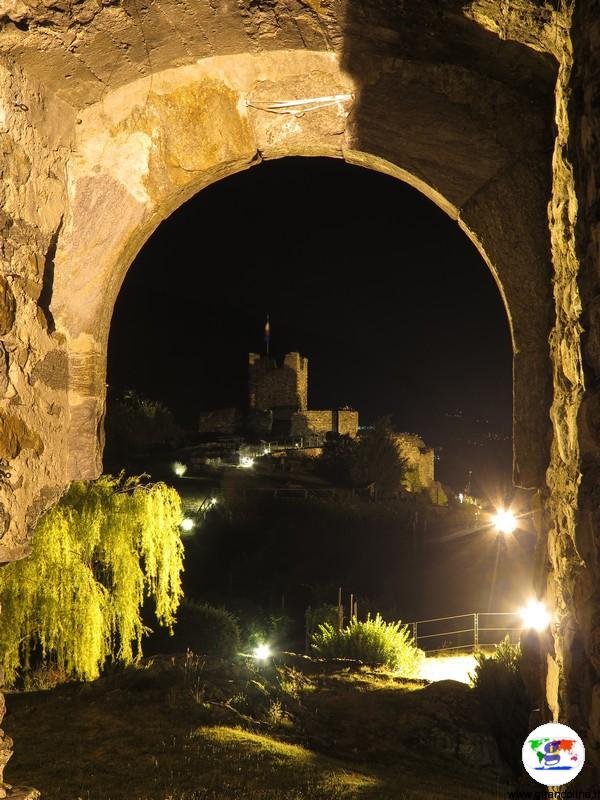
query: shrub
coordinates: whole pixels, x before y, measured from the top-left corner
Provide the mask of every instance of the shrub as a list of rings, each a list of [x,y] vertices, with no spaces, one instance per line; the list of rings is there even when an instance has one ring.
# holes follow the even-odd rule
[[[171,652],[183,652],[189,650],[198,655],[207,655],[227,659],[236,655],[240,650],[240,631],[235,617],[227,610],[191,600],[185,600],[179,610],[173,636],[168,638],[160,635],[153,637],[152,646],[153,652],[159,649]]]
[[[306,641],[310,643],[313,635],[317,631],[320,626],[328,624],[333,627],[337,627],[338,623],[338,609],[335,605],[325,604],[314,608],[308,607],[305,613],[305,619]]]
[[[424,655],[422,651],[415,647],[412,642],[412,637],[408,627],[400,622],[386,623],[378,613],[374,618],[369,617],[363,622],[353,619],[345,628],[338,630],[329,623],[321,625],[311,638],[311,646],[315,653],[326,658],[351,658],[358,659],[371,666],[386,666],[408,676],[417,674]]]
[[[144,452],[162,445],[176,446],[182,435],[171,411],[160,402],[141,397],[134,390],[129,390],[121,398],[109,403],[106,424],[107,447],[119,453]]]
[[[495,654],[491,658],[479,653],[476,657],[477,664],[473,678],[474,687],[492,731],[497,741],[500,753],[506,763],[517,773],[521,768],[521,747],[529,729],[528,722],[530,705],[526,689],[520,671],[522,656],[520,645],[512,645],[508,637],[496,647]]]

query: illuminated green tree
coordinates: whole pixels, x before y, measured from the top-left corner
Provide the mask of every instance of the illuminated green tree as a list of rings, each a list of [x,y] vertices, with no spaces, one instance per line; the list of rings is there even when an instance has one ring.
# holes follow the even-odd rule
[[[144,485],[140,477],[128,478],[105,475],[95,481],[73,483],[61,501],[41,518],[34,535],[31,556],[21,561],[10,563],[0,570],[0,603],[3,611],[0,629],[0,656],[8,684],[13,683],[20,670],[28,670],[34,654],[72,676],[88,680],[96,678],[109,657],[127,664],[140,655],[144,628],[141,612],[145,597],[154,600],[158,622],[168,627],[172,626],[182,593],[183,548],[180,537],[181,506],[178,492],[163,484]]]

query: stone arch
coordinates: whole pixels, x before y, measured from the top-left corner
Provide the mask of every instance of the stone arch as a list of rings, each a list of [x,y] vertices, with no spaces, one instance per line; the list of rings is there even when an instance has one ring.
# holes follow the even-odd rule
[[[101,431],[104,412],[106,347],[113,305],[130,262],[158,224],[187,199],[208,184],[265,160],[290,155],[335,157],[398,177],[420,190],[453,217],[477,247],[495,277],[507,311],[514,351],[514,478],[519,485],[541,487],[547,460],[551,371],[547,342],[552,311],[549,238],[546,216],[549,188],[539,150],[544,147],[544,119],[522,107],[520,96],[493,81],[457,68],[457,75],[437,68],[417,72],[410,63],[390,72],[392,85],[367,94],[332,52],[287,50],[207,58],[195,64],[166,70],[114,90],[79,114],[75,137],[75,153],[68,168],[68,202],[55,257],[51,312],[58,332],[65,340],[69,358],[67,479],[94,477],[101,470]],[[523,140],[500,141],[506,109],[529,114]],[[274,107],[273,103],[325,97],[304,106]],[[370,106],[374,109],[367,124],[362,121]],[[308,222],[316,210],[307,208]],[[279,112],[305,110],[301,115]]]
[[[598,382],[597,179],[598,121],[594,112],[597,39],[593,3],[490,0],[432,0],[393,4],[376,0],[243,0],[218,4],[210,0],[53,4],[8,0],[0,11],[0,141],[3,157],[0,224],[0,400],[0,563],[26,555],[34,522],[73,477],[93,477],[100,469],[106,334],[111,305],[130,260],[160,220],[206,184],[265,159],[286,155],[328,155],[390,173],[413,184],[444,208],[472,238],[494,273],[508,309],[514,344],[514,474],[516,482],[543,491],[536,586],[555,608],[559,622],[541,667],[550,712],[589,733],[589,758],[596,763],[600,735],[600,627],[598,623]],[[249,99],[268,101],[352,93],[349,105],[340,102],[294,119],[244,104]],[[581,680],[580,649],[570,658],[573,631],[581,631],[587,662],[585,680]],[[196,132],[182,152],[164,130]],[[0,776],[9,751],[0,737]]]

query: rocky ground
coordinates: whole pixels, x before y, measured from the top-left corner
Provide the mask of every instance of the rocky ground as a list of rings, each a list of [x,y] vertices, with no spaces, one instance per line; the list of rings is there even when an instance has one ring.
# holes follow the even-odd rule
[[[6,772],[10,783],[36,785],[46,800],[290,800],[413,800],[457,797],[478,799],[506,797],[502,766],[471,688],[451,680],[430,684],[402,679],[348,662],[326,663],[300,656],[284,656],[276,662],[259,667],[249,659],[226,662],[190,655],[147,659],[139,666],[109,675],[93,683],[63,685],[50,690],[9,694],[6,728],[16,742],[16,752]]]

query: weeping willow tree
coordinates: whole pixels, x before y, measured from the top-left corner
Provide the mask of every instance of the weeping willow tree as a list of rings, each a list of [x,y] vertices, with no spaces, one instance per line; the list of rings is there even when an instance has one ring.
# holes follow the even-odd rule
[[[0,658],[9,686],[32,662],[32,655],[54,664],[67,674],[86,680],[96,679],[109,657],[129,664],[141,654],[142,638],[146,631],[142,619],[142,607],[147,597],[154,601],[156,617],[161,625],[171,627],[182,593],[183,548],[179,532],[181,517],[180,497],[175,490],[161,483],[144,485],[140,477],[128,478],[105,475],[95,481],[73,483],[61,501],[41,518],[34,535],[31,555],[27,559],[9,564],[0,570],[0,603],[2,610],[0,629]]]

